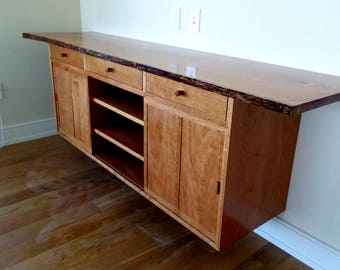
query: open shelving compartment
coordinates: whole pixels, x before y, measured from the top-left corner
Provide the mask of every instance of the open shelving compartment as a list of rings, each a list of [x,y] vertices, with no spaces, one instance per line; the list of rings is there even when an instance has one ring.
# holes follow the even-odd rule
[[[144,182],[144,135],[143,104],[143,96],[133,93],[109,83],[90,77],[89,78],[90,108],[91,120],[93,155],[134,184],[143,190]]]

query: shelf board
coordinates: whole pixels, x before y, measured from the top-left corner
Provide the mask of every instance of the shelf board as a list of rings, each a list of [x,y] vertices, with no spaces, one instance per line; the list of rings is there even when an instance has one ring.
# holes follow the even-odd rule
[[[142,161],[144,161],[143,152],[143,129],[132,129],[129,127],[125,127],[113,126],[111,127],[95,128],[93,132],[105,139]]]
[[[95,154],[95,158],[96,157],[125,178],[136,185],[142,189],[144,188],[144,181],[143,177],[144,173],[143,168],[143,162],[137,159],[122,151],[109,151],[107,152],[100,152]]]
[[[131,120],[138,124],[143,126],[144,125],[143,116],[143,103],[136,99],[129,99],[119,98],[118,96],[113,98],[96,97],[92,98],[92,101],[97,104],[102,106],[126,118]]]

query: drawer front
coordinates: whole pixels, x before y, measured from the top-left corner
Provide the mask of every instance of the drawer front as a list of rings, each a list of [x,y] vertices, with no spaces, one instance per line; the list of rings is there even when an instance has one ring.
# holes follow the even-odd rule
[[[83,69],[84,65],[83,60],[83,54],[77,51],[65,48],[50,44],[50,55],[51,59],[57,60],[65,63],[73,65],[79,67]]]
[[[138,89],[142,89],[142,71],[129,67],[98,58],[92,56],[86,55],[85,58],[85,70],[93,72],[99,74],[103,76],[128,85]]]
[[[195,87],[182,83],[171,80],[155,75],[148,73],[146,76],[146,91],[165,98],[180,104],[185,105],[198,110],[218,117],[224,120],[226,119],[227,105],[228,98],[224,96],[211,92]]]

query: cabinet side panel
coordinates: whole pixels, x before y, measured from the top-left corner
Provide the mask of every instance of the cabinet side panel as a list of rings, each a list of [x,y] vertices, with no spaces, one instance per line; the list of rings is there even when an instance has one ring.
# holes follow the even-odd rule
[[[229,123],[231,129],[229,155],[228,156],[226,189],[224,210],[222,222],[222,231],[220,247],[223,248],[252,230],[279,214],[285,209],[292,168],[300,120],[300,116],[292,117],[257,106],[234,100],[233,110],[228,113],[232,113],[232,119]]]
[[[74,136],[74,129],[73,108],[72,97],[71,78],[71,74],[68,68],[55,62],[52,64],[53,70],[53,75],[54,87],[56,99],[56,103],[58,115],[58,131],[64,135],[71,138]]]
[[[180,194],[180,212],[185,218],[189,218],[189,222],[194,221],[193,225],[198,224],[203,228],[215,239],[216,235],[219,197],[219,186],[221,183],[221,168],[224,137],[224,131],[203,125],[192,120],[184,119],[182,131],[182,146]]]
[[[148,135],[147,148],[147,163],[148,181],[147,179],[148,188],[152,193],[157,195],[166,203],[169,208],[174,209],[178,208],[179,173],[181,128],[181,118],[169,111],[162,110],[150,105],[147,105],[147,114],[148,120],[147,131]]]

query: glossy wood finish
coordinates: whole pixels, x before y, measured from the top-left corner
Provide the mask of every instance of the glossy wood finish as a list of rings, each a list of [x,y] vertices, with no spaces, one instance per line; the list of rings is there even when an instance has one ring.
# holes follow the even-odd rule
[[[281,269],[292,270],[309,268],[279,249],[254,234],[248,235],[223,252],[216,252],[187,230],[150,203],[59,137],[52,137],[6,147],[0,149],[0,268],[5,270],[12,269],[34,270],[39,269],[59,270],[66,269],[160,269],[224,269],[228,270],[265,269]]]
[[[74,121],[73,112],[72,89],[72,78],[71,73],[68,67],[59,63],[55,62],[56,63],[52,63],[52,68],[54,88],[57,115],[58,127],[58,131],[62,133],[66,136],[72,138],[74,137]]]
[[[142,71],[129,67],[121,65],[108,61],[96,57],[85,55],[85,70],[93,72],[125,84],[129,85],[138,89],[142,89]]]
[[[143,162],[139,159],[130,154],[121,148],[112,143],[101,136],[95,134],[92,136],[93,146],[93,153],[94,157],[100,160],[112,169],[119,173],[123,177],[129,181],[136,185],[141,189],[143,189],[144,185],[143,170],[144,166]]]
[[[172,210],[176,213],[178,206],[179,186],[181,139],[181,118],[171,112],[160,109],[151,105],[147,105],[147,113],[148,117],[147,122],[148,123],[147,130],[148,137],[147,138],[147,188],[146,192],[151,191],[151,196],[156,195],[159,200],[165,204],[165,206]]]
[[[197,121],[201,121],[205,123],[206,124],[210,124],[213,126],[217,126],[223,128],[225,128],[226,124],[226,121],[219,118],[213,115],[205,113],[196,109],[177,103],[171,101],[152,94],[146,93],[145,96],[145,100],[147,100],[147,103],[158,107],[162,109],[167,110],[170,108],[173,110],[175,110],[177,115],[181,117],[191,118],[193,117],[197,119]]]
[[[168,208],[176,215],[184,219],[191,227],[195,228],[213,242],[217,240],[217,231],[218,209],[220,198],[218,191],[218,185],[223,181],[221,175],[222,157],[225,133],[225,129],[191,115],[179,111],[177,107],[170,107],[176,103],[154,104],[154,96],[148,95],[146,99],[147,106],[148,124],[147,134],[148,138],[147,146],[148,152],[147,157],[147,171],[148,187],[145,191]]]
[[[224,139],[224,131],[200,124],[193,120],[183,119],[182,134],[181,164],[180,187],[180,196],[179,203],[180,215],[190,223],[202,230],[206,232],[211,239],[216,239],[218,208],[220,200],[220,195],[219,186],[222,180],[221,176],[222,158]]]
[[[231,57],[169,46],[99,33],[23,33],[24,37],[54,44],[81,52],[117,63],[132,67],[194,86],[198,87],[246,102],[291,115],[301,113],[340,100],[340,77],[268,64]],[[197,70],[195,78],[187,77],[186,72],[186,66],[194,66]],[[179,68],[174,70],[174,65]]]
[[[73,123],[73,134],[64,134],[61,127],[60,133],[73,144],[84,150],[77,142],[83,133],[79,131],[84,125],[81,121],[82,107],[88,118],[88,108],[91,115],[91,132],[88,127],[87,134],[91,133],[92,147],[86,154],[179,222],[192,231],[217,250],[228,246],[248,232],[272,218],[284,210],[286,201],[300,117],[291,117],[250,104],[232,99],[172,80],[87,55],[87,71],[56,60],[51,60],[65,69],[66,73],[54,78],[57,83],[59,79],[68,87],[72,101],[71,107],[66,101],[64,110],[70,109]],[[144,82],[137,88],[133,83],[138,82],[139,74]],[[82,90],[87,94],[81,96]]]
[[[226,115],[227,101],[227,97],[222,96],[214,93],[210,93],[204,90],[171,80],[162,77],[147,73],[146,78],[146,91],[165,98],[180,104],[182,104],[196,109],[215,116],[225,121]]]
[[[106,80],[99,76],[93,77],[92,73],[88,78],[90,97],[90,107],[93,149],[93,153],[96,161],[100,161],[102,165],[104,164],[117,175],[123,179],[137,185],[139,189],[144,189],[144,142],[143,97],[137,94],[135,89],[133,90],[125,84],[118,83],[112,80]]]
[[[252,230],[263,223],[282,212],[285,208],[299,126],[300,116],[291,117],[252,105],[230,100],[228,112],[232,117],[228,123],[230,131],[230,137],[227,170],[227,179],[222,228],[221,248],[231,243],[240,236]]]
[[[110,84],[114,81],[110,81],[111,83],[104,82],[96,78],[88,77],[91,100],[92,101],[120,115],[141,125],[144,125],[143,106],[143,97],[135,93],[120,87],[121,85]]]
[[[59,61],[73,65],[83,69],[84,67],[83,54],[79,52],[73,50],[50,44],[50,55],[51,59]]]
[[[143,137],[143,128],[141,127],[136,128],[131,125],[127,126],[121,125],[114,126],[110,127],[103,127],[98,129],[94,128],[94,133],[98,134],[107,140],[133,155],[134,156],[144,162],[143,152],[144,152],[143,142],[144,144]]]
[[[90,128],[89,99],[87,85],[87,80],[82,71],[77,68],[60,62],[52,61],[52,71],[56,106],[58,125],[58,130],[62,135],[67,137],[86,150],[90,152],[91,150]]]
[[[71,75],[72,81],[72,94],[74,126],[74,135],[76,139],[81,145],[85,149],[90,152],[91,150],[91,140],[90,136],[91,132],[90,124],[89,101],[89,96],[87,84],[87,78],[82,72],[80,73],[72,71]]]

